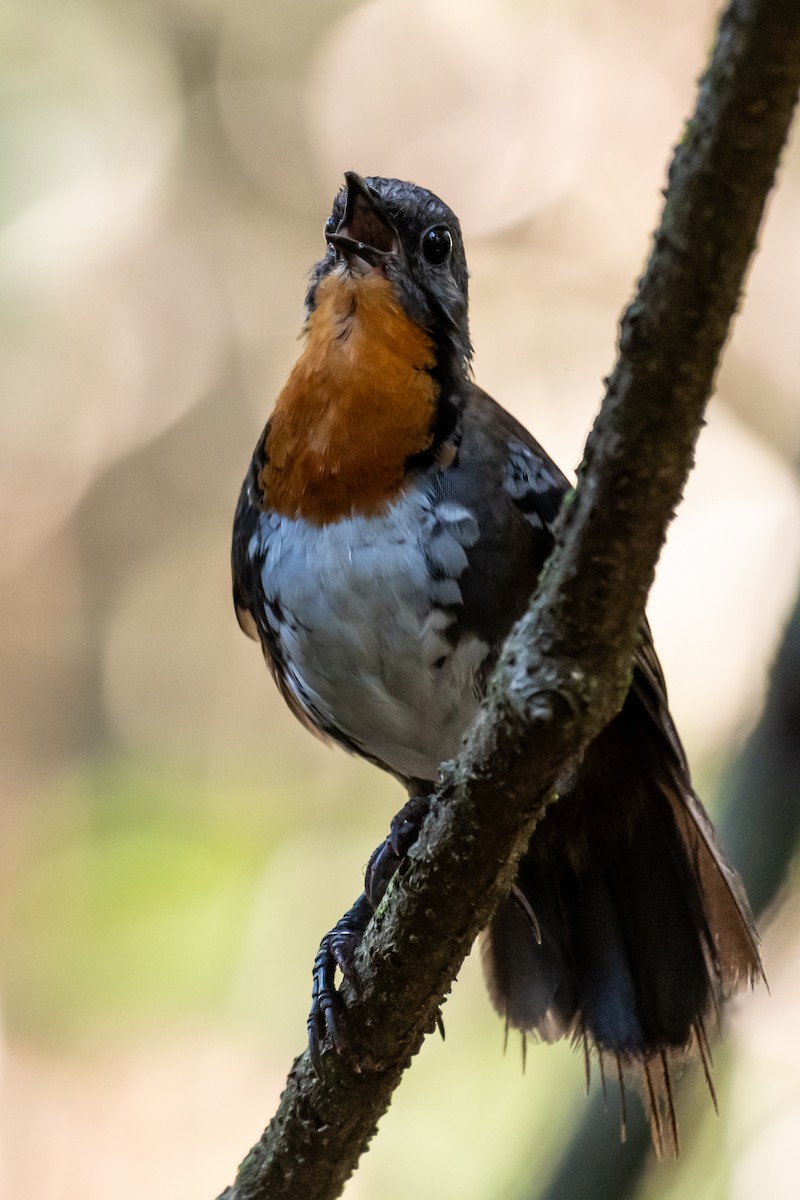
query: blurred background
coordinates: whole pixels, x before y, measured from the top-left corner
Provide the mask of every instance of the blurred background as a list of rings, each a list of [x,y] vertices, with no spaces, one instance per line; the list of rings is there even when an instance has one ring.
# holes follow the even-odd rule
[[[0,1194],[34,1200],[179,1200],[217,1195],[272,1113],[292,1058],[303,1047],[312,960],[320,937],[357,895],[362,868],[403,797],[388,778],[312,740],[284,709],[256,648],[239,633],[230,602],[228,555],[232,511],[252,448],[297,351],[306,271],[323,250],[322,227],[344,169],[412,178],[439,193],[462,217],[470,263],[476,379],[525,422],[566,470],[575,470],[614,355],[617,319],[647,254],[667,167],[713,37],[715,6],[707,0],[377,0],[363,4],[333,0],[10,0],[0,13],[0,339],[0,1007]],[[795,129],[683,504],[659,570],[649,614],[697,781],[761,907],[769,986],[736,1001],[717,1066],[719,1118],[690,1071],[680,1099],[684,1154],[680,1166],[656,1166],[636,1138],[618,1148],[616,1104],[584,1099],[582,1058],[564,1046],[530,1048],[526,1074],[486,999],[474,954],[446,1006],[447,1044],[429,1038],[346,1195],[351,1200],[614,1197],[795,1197],[800,1108],[800,903],[792,875],[800,750],[800,633],[784,643],[765,718],[761,712],[800,576],[800,139]]]

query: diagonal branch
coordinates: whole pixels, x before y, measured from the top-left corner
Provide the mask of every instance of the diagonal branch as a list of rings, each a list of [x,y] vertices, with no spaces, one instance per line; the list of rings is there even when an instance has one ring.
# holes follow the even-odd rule
[[[257,1145],[251,1150],[223,1200],[333,1200],[357,1164],[411,1059],[435,1024],[439,1006],[478,932],[510,889],[518,861],[561,773],[616,712],[625,696],[641,617],[665,532],[691,466],[693,449],[800,86],[800,3],[796,0],[731,0],[721,19],[712,61],[700,84],[696,110],[672,163],[664,210],[646,273],[622,322],[618,360],[579,472],[579,484],[559,517],[556,545],[530,609],[508,639],[481,711],[457,761],[447,766],[436,802],[406,867],[393,882],[364,939],[357,963],[359,996],[344,986],[352,1058],[325,1055],[323,1079],[317,1080],[306,1052],[294,1061],[278,1111]]]

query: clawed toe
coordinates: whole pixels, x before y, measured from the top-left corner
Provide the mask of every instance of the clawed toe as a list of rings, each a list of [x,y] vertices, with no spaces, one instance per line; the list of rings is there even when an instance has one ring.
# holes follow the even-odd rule
[[[416,839],[424,819],[430,808],[430,796],[424,795],[411,797],[401,810],[396,814],[391,823],[388,841],[398,859],[404,858]]]
[[[390,881],[416,839],[421,825],[430,806],[429,796],[411,798],[392,821],[389,835],[371,856],[365,875],[365,890],[353,906],[322,940],[313,967],[312,999],[308,1022],[308,1042],[311,1059],[316,1073],[321,1077],[323,1044],[329,1037],[337,1054],[347,1056],[347,1046],[344,1003],[336,984],[337,969],[353,988],[357,988],[357,977],[354,967],[355,955],[370,919],[383,897]]]
[[[365,892],[374,910],[378,907],[387,889],[388,884],[417,838],[422,822],[430,807],[429,796],[412,797],[392,820],[389,834],[383,843],[373,852],[365,871]]]
[[[335,979],[337,967],[352,986],[357,986],[354,964],[354,957],[373,910],[366,896],[363,892],[351,909],[321,941],[312,972],[312,1002],[307,1024],[309,1052],[316,1074],[321,1077],[322,1050],[325,1037],[330,1035],[335,1051],[341,1055],[346,1055],[345,1009]]]

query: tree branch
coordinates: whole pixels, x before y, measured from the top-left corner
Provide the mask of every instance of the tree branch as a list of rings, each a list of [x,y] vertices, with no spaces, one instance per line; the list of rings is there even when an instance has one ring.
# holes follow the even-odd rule
[[[333,1200],[355,1167],[408,1064],[435,1023],[439,1007],[476,936],[511,887],[519,858],[552,795],[556,778],[618,710],[628,687],[640,621],[665,531],[691,466],[693,449],[800,85],[800,6],[797,0],[732,0],[722,16],[712,60],[701,82],[696,111],[672,162],[665,206],[646,273],[622,322],[619,359],[585,452],[578,485],[559,515],[556,545],[530,609],[510,634],[480,713],[456,762],[447,765],[436,801],[405,867],[394,879],[365,936],[357,961],[358,993],[343,985],[352,1056],[325,1055],[322,1080],[318,1080],[305,1051],[294,1061],[276,1116],[245,1160],[223,1200]]]

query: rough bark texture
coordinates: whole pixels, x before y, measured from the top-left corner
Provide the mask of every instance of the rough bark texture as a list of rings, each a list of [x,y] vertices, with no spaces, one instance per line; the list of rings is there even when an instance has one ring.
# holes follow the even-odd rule
[[[358,953],[358,996],[344,987],[352,1056],[325,1055],[323,1079],[317,1080],[306,1052],[295,1059],[276,1116],[242,1165],[224,1200],[329,1200],[337,1196],[367,1146],[405,1068],[435,1024],[439,1006],[473,941],[513,882],[517,861],[548,801],[558,774],[614,714],[626,693],[637,631],[664,534],[685,482],[702,418],[800,86],[800,0],[732,0],[721,20],[713,58],[700,86],[697,108],[672,163],[664,212],[645,276],[622,322],[619,356],[572,495],[561,514],[556,545],[531,608],[509,638],[482,710],[458,760],[447,769],[438,799],[406,867],[391,885]]]

